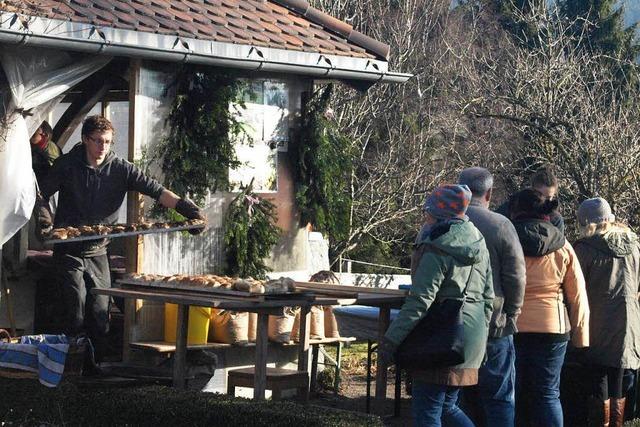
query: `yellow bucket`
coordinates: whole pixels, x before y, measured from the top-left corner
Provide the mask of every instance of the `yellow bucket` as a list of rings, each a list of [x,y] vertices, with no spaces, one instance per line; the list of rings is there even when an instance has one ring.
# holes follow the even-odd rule
[[[209,326],[211,314],[211,308],[205,307],[191,306],[189,310],[188,332],[187,343],[191,345],[200,344],[207,344]],[[164,333],[165,341],[176,343],[177,308],[177,304],[165,304]]]

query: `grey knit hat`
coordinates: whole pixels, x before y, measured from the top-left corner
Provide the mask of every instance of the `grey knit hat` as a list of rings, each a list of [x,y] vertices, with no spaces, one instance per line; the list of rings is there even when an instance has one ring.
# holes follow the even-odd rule
[[[599,197],[588,199],[582,202],[577,211],[577,218],[580,225],[585,226],[591,223],[597,224],[604,222],[613,222],[615,219],[609,204],[605,199]]]

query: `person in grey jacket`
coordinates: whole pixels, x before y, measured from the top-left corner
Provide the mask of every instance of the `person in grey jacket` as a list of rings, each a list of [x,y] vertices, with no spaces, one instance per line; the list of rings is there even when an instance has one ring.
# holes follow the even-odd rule
[[[504,216],[489,210],[493,184],[493,176],[486,168],[472,167],[463,170],[459,176],[458,182],[469,187],[472,193],[472,200],[467,211],[468,218],[480,231],[484,237],[489,251],[495,296],[487,346],[486,360],[479,370],[478,386],[476,390],[465,392],[465,400],[470,406],[475,402],[482,404],[483,418],[476,409],[477,424],[491,426],[513,426],[515,411],[515,353],[513,339],[513,334],[517,332],[516,323],[523,301],[526,278],[525,260],[518,236],[512,222]],[[479,399],[471,396],[473,392],[479,394]]]
[[[602,198],[594,198],[583,201],[577,212],[581,238],[575,243],[575,250],[585,277],[590,310],[590,346],[586,353],[592,385],[588,414],[590,426],[622,426],[624,421],[625,395],[622,382],[626,372],[640,368],[640,305],[638,301],[638,292],[640,281],[640,243],[637,235],[624,225],[616,223],[608,202]]]

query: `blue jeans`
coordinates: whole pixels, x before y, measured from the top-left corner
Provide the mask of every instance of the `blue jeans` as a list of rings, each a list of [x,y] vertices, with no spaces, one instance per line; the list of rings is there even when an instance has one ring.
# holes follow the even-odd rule
[[[487,343],[486,360],[479,370],[478,394],[481,400],[487,426],[513,427],[515,415],[515,350],[513,342],[513,336],[507,336],[502,338],[490,338]]]
[[[414,422],[414,426],[421,427],[439,427],[443,426],[450,427],[474,427],[473,423],[457,405],[459,391],[461,387],[455,387],[425,383],[419,380],[414,379],[412,386],[412,411]]]
[[[516,386],[517,424],[525,426],[563,427],[563,413],[560,401],[560,375],[567,347],[567,342],[553,342],[527,337],[517,337],[515,342],[516,356]]]

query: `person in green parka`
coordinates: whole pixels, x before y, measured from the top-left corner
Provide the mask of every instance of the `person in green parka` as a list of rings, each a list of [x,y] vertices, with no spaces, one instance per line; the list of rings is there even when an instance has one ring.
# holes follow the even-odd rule
[[[601,197],[584,200],[577,212],[581,238],[575,243],[575,250],[585,277],[590,310],[590,346],[586,352],[592,386],[588,415],[590,426],[622,426],[624,421],[625,395],[622,381],[626,372],[640,368],[640,306],[638,300],[638,293],[640,281],[640,244],[637,235],[624,225],[614,222],[615,218],[607,201]]]
[[[434,301],[463,298],[463,289],[468,285],[463,313],[464,327],[464,352],[465,360],[462,364],[445,368],[433,368],[426,366],[422,369],[413,371],[412,409],[415,426],[438,427],[443,421],[448,426],[473,426],[472,422],[457,405],[460,387],[477,384],[479,368],[484,357],[493,304],[493,286],[489,254],[483,237],[477,228],[468,220],[465,213],[471,199],[471,193],[467,185],[444,185],[437,188],[428,197],[423,207],[425,224],[418,237],[412,259],[412,287],[397,317],[389,327],[379,347],[379,356],[386,362],[393,362],[395,350],[424,316]]]

